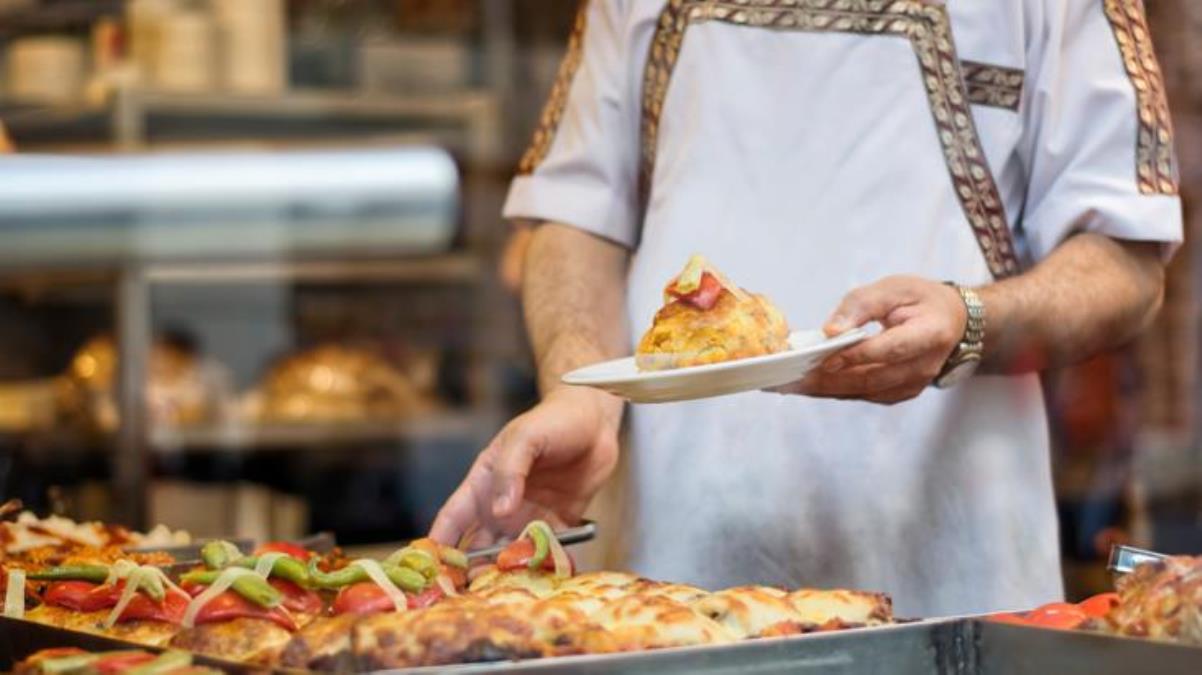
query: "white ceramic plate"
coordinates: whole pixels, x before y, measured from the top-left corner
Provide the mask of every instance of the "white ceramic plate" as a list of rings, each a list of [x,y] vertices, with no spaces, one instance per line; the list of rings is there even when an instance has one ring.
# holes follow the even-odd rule
[[[798,331],[790,334],[790,350],[774,354],[712,364],[668,370],[639,372],[633,356],[591,365],[565,374],[562,379],[567,384],[596,387],[637,403],[654,403],[698,399],[780,386],[802,378],[828,355],[859,342],[869,336],[862,329],[854,329],[827,340],[820,330]]]

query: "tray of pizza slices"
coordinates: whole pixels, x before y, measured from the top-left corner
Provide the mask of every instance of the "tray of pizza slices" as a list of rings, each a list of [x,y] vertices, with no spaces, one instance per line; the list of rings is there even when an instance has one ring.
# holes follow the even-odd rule
[[[55,559],[52,565],[5,559],[4,617],[0,622],[0,666],[41,673],[182,673],[217,670],[364,672],[382,671],[543,672],[745,672],[949,673],[1058,672],[1121,673],[1154,662],[1158,672],[1197,672],[1202,650],[1187,645],[1202,642],[1202,601],[1194,575],[1202,579],[1202,558],[1160,562],[1129,575],[1110,606],[1068,627],[1030,621],[1031,615],[916,621],[897,621],[887,595],[868,591],[800,589],[748,586],[713,591],[611,571],[577,572],[556,531],[536,520],[482,565],[473,565],[474,554],[422,538],[380,558],[349,559],[337,547],[321,552],[292,543],[271,543],[245,550],[222,539],[204,542],[195,561],[171,561],[145,553],[91,555],[85,548]],[[1178,614],[1169,614],[1168,600],[1178,601]],[[1134,636],[1186,643],[1166,644]]]

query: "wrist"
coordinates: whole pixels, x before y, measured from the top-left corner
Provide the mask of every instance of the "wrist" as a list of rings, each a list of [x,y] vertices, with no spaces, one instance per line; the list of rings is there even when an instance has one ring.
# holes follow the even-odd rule
[[[598,389],[586,387],[568,385],[560,383],[549,390],[543,397],[543,401],[554,400],[563,401],[570,405],[593,411],[603,426],[616,433],[620,429],[625,403],[623,399]]]
[[[980,296],[973,289],[960,286],[952,282],[945,282],[948,288],[956,293],[958,337],[934,382],[938,388],[949,388],[961,383],[976,373],[981,362],[987,322],[986,308]]]

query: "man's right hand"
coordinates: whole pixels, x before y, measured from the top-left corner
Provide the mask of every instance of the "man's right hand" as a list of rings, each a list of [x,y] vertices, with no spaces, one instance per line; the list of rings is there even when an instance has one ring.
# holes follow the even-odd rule
[[[578,522],[595,493],[615,469],[618,453],[618,437],[623,405],[620,399],[596,390],[561,386],[549,392],[539,404],[507,424],[478,457],[464,480],[440,511],[429,535],[444,544],[456,545],[466,532],[471,535],[464,545],[472,547],[488,546],[503,536],[514,536],[530,519],[543,519],[558,527]]]

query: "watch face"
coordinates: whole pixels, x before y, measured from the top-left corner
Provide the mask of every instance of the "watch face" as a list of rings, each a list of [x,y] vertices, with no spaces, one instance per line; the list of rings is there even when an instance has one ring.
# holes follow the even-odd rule
[[[956,365],[937,380],[936,385],[940,388],[949,388],[955,386],[970,377],[975,371],[979,362],[978,359],[967,359]]]

